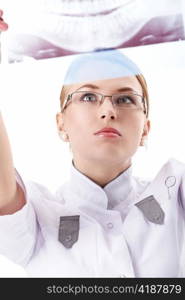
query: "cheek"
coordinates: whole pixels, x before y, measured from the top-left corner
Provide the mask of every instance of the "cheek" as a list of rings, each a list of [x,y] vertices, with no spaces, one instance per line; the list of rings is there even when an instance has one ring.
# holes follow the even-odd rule
[[[127,142],[129,142],[133,144],[133,145],[137,145],[139,144],[143,133],[144,123],[144,118],[142,118],[139,116],[133,116],[135,117],[130,116],[129,120],[125,120],[125,121],[123,125],[123,129],[125,128],[125,131],[123,130],[125,133],[126,138]]]
[[[85,138],[86,133],[92,130],[91,128],[93,123],[93,120],[91,120],[90,116],[86,114],[86,113],[82,111],[77,111],[79,110],[75,109],[75,113],[71,108],[71,110],[66,116],[66,123],[65,121],[66,127],[66,131],[68,132],[70,139],[71,137],[71,142],[74,140],[79,140],[83,135]]]

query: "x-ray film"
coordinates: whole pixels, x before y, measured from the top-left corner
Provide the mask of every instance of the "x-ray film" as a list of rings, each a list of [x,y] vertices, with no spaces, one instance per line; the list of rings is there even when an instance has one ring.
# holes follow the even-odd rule
[[[105,0],[37,0],[0,0],[1,8],[4,12],[5,18],[9,25],[9,30],[5,33],[7,38],[2,40],[6,45],[2,48],[6,53],[2,53],[9,63],[20,62],[30,59],[38,60],[94,51],[104,49],[126,48],[181,40],[185,39],[183,14],[184,14],[183,0],[113,0],[109,1]]]

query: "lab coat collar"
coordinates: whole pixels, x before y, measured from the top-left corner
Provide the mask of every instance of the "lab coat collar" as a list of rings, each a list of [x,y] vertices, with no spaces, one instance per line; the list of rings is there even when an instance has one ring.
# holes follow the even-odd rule
[[[89,178],[82,173],[76,168],[72,161],[71,168],[71,174],[69,182],[68,195],[66,199],[68,203],[74,206],[80,206],[97,207],[100,209],[113,209],[117,204],[124,203],[124,199],[126,199],[132,188],[132,168],[131,166],[117,177],[110,182],[103,188],[101,187]]]

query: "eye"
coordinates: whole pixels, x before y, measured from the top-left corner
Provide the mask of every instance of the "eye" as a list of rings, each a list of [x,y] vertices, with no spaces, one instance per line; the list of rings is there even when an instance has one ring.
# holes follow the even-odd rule
[[[82,95],[81,93],[80,100],[80,101],[89,102],[93,102],[97,101],[97,95],[93,93],[83,93]]]
[[[120,95],[118,96],[117,96],[115,100],[116,104],[120,105],[124,104],[128,105],[131,104],[135,104],[135,100],[134,97],[133,97],[130,95]]]

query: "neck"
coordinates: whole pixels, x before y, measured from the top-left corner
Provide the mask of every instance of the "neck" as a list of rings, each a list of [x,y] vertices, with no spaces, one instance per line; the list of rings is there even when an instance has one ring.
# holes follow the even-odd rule
[[[119,161],[117,164],[114,162],[112,163],[108,162],[110,163],[105,162],[105,163],[99,161],[97,162],[86,160],[81,160],[73,159],[73,163],[76,169],[88,177],[97,184],[103,187],[111,181],[115,179],[117,177],[123,172],[131,166],[131,161],[129,160],[126,161],[121,163]]]

